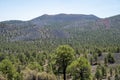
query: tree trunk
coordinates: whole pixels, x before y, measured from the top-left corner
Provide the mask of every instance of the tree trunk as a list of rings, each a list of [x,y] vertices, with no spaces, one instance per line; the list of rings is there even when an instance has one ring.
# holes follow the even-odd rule
[[[63,74],[64,80],[66,80],[66,66],[63,70]]]

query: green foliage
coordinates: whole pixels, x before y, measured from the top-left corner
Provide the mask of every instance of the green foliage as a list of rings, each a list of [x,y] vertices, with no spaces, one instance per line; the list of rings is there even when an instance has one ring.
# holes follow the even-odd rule
[[[119,78],[120,78],[120,65],[119,65],[115,67],[115,75],[116,79]]]
[[[71,75],[75,76],[74,77],[74,80],[79,80],[77,79],[82,80],[91,80],[91,67],[87,59],[83,57],[81,57],[71,63],[67,69],[67,71],[71,73]]]
[[[98,65],[96,71],[95,75],[98,80],[102,80],[100,79],[105,78],[107,77],[107,67],[105,66]]]
[[[98,80],[102,80],[102,73],[101,68],[100,70],[98,66],[96,70],[95,76],[97,79]]]
[[[40,65],[36,62],[33,62],[29,63],[27,67],[31,69],[31,70],[42,71],[43,70],[41,65]]]
[[[9,80],[15,79],[16,75],[15,76],[16,72],[15,68],[10,60],[4,59],[6,60],[3,60],[0,64],[0,71],[5,75],[6,75]]]
[[[98,54],[97,53],[93,53],[93,57],[96,65],[97,63],[98,65]]]
[[[93,57],[90,57],[90,64],[93,65]]]
[[[117,52],[117,54],[120,50],[120,36],[119,19],[119,15],[118,18],[113,17],[111,18],[107,18],[109,26],[109,29],[106,29],[106,24],[104,23],[104,19],[98,20],[94,19],[92,20],[88,18],[86,19],[82,19],[83,22],[82,23],[80,18],[77,23],[75,18],[75,20],[69,19],[71,20],[66,19],[62,21],[60,20],[62,19],[57,18],[57,21],[55,17],[52,22],[51,20],[50,20],[44,21],[44,19],[42,20],[47,24],[45,25],[42,23],[36,22],[39,24],[33,24],[33,21],[31,24],[31,21],[26,22],[20,21],[10,21],[0,22],[0,52],[11,53],[24,53],[28,51],[33,52],[40,51],[44,51],[46,50],[52,52],[58,45],[67,44],[71,45],[74,49],[79,49],[78,53],[79,52],[83,53],[84,51],[88,49],[94,51],[100,55],[101,55],[101,52]],[[41,26],[40,25],[41,23],[43,25]],[[100,21],[103,20],[103,22]],[[39,26],[41,27],[39,28],[38,26]],[[64,19],[65,15],[63,18]],[[68,18],[71,16],[67,17]],[[55,16],[51,16],[53,17]],[[35,21],[37,21],[36,19]]]
[[[108,62],[109,63],[115,63],[115,60],[112,54],[110,53],[109,52],[107,56]]]
[[[56,59],[56,63],[58,67],[58,70],[63,69],[62,70],[63,75],[64,73],[64,80],[66,80],[66,71],[67,67],[72,61],[74,57],[74,53],[75,53],[72,47],[71,47],[67,45],[63,45],[59,46],[56,50],[56,56],[57,54]],[[58,72],[59,72],[60,71],[58,71]]]
[[[53,74],[53,73],[57,74],[53,76],[57,76],[62,77],[61,74],[62,73],[63,75],[63,72],[71,78],[73,78],[74,80],[82,78],[79,76],[83,75],[82,76],[84,80],[88,78],[89,76],[89,79],[92,79],[91,76],[93,72],[89,71],[91,70],[90,66],[91,68],[90,64],[88,65],[87,65],[89,62],[85,60],[90,60],[91,64],[93,64],[97,63],[98,60],[99,62],[99,58],[104,57],[105,53],[104,55],[99,57],[98,54],[99,51],[97,50],[100,48],[95,48],[91,50],[90,51],[89,47],[83,47],[84,50],[82,51],[79,49],[76,50],[76,54],[74,54],[74,49],[67,45],[62,45],[58,47],[55,52],[51,53],[47,51],[32,50],[28,51],[22,50],[24,51],[16,51],[16,49],[14,54],[6,50],[10,50],[12,49],[7,48],[3,54],[3,52],[0,52],[0,71],[1,79],[6,79],[11,80],[9,79],[20,80],[31,80],[39,78],[37,76],[38,73],[42,73],[42,71],[46,71],[46,74]],[[109,56],[111,60],[111,55],[113,58],[113,55],[109,54],[105,57],[107,62],[105,63],[109,66],[99,66],[99,74],[97,71],[95,75],[97,75],[102,74],[102,77],[100,78],[106,78],[107,74],[107,69],[108,69],[110,64],[108,64],[108,58]],[[118,65],[116,72],[114,73],[119,77],[120,70]],[[78,57],[80,56],[86,56],[87,59],[83,58],[81,61]],[[9,68],[9,70],[4,68],[7,67]],[[83,66],[84,69],[80,70]],[[82,52],[85,52],[85,54],[82,54]],[[92,58],[89,58],[89,54],[90,56]],[[78,73],[82,72],[82,74],[80,74]],[[64,65],[63,63],[62,61],[64,61]],[[113,77],[115,77],[114,75],[113,73]],[[46,69],[46,70],[43,69],[47,68]],[[77,60],[74,59],[76,58]],[[78,61],[80,60],[81,62]],[[66,71],[67,68],[67,73]],[[23,46],[22,48],[24,48]],[[0,50],[2,51],[2,49]],[[14,52],[14,50],[12,51]],[[95,64],[94,66],[96,66]],[[81,63],[82,62],[84,63]],[[63,67],[64,66],[66,67]],[[28,68],[30,69],[27,69]],[[71,74],[71,77],[70,76]]]
[[[44,72],[40,73],[38,73],[37,76],[37,80],[57,80],[56,76],[53,74],[51,74]]]
[[[110,71],[110,76],[113,76],[113,68],[111,67],[109,71]]]
[[[57,54],[56,59],[56,63],[61,64],[58,66],[62,66],[62,64],[66,66],[70,64],[74,57],[74,53],[76,53],[74,51],[70,46],[66,45],[63,45],[59,46],[56,50],[56,56]]]
[[[105,66],[101,66],[101,69],[103,78],[106,78],[107,76],[107,68]]]
[[[115,80],[120,80],[120,76],[117,74],[115,74]]]
[[[106,67],[108,69],[110,64],[107,63],[115,63],[114,55],[110,53],[119,53],[120,51],[120,28],[119,26],[120,16],[117,16],[105,19],[99,19],[97,20],[93,18],[92,20],[87,18],[78,20],[78,17],[76,21],[76,19],[72,19],[74,15],[72,15],[72,18],[66,17],[59,20],[60,16],[56,21],[56,18],[55,18],[48,20],[43,18],[43,21],[47,24],[42,23],[36,24],[30,21],[26,22],[20,21],[10,21],[0,22],[0,79],[7,79],[12,80],[10,79],[19,80],[30,80],[35,79],[38,73],[42,73],[43,69],[47,68],[45,75],[49,75],[49,74],[54,72],[57,75],[62,73],[66,74],[66,68],[69,66],[73,67],[71,70],[73,77],[77,79],[79,75],[78,73],[74,73],[77,71],[82,72],[78,69],[84,68],[89,73],[85,73],[83,69],[83,73],[87,78],[90,73],[89,72],[89,68],[85,68],[89,66],[86,60],[84,61],[79,62],[79,58],[77,57],[81,56],[85,56],[88,60],[89,58],[89,53],[91,53],[90,59],[91,65],[96,64],[95,67],[98,64],[99,58],[104,57],[104,52],[108,52],[109,54],[105,57],[104,62],[106,66],[107,67],[101,66],[96,70],[96,75],[101,76],[106,76],[107,71]],[[115,77],[113,74],[113,77],[119,78],[120,71],[119,67],[116,68]],[[104,21],[105,20],[109,21],[108,22],[109,28],[106,27],[108,27]],[[54,49],[58,46],[60,47],[54,52]],[[74,52],[75,54],[75,58],[78,59],[74,61]],[[83,62],[85,66],[81,63],[81,62]],[[64,45],[64,44],[68,44],[69,45]],[[63,45],[64,46],[59,46],[59,45]],[[74,51],[72,48],[74,48],[75,52]],[[29,70],[27,69],[25,68],[29,68]],[[42,75],[44,74],[40,74],[38,75]],[[73,68],[76,67],[78,68]]]
[[[108,60],[106,56],[104,59],[104,63],[106,67],[108,64]]]
[[[22,65],[26,65],[27,63],[27,58],[25,54],[23,53],[19,54],[18,53],[18,57]]]
[[[102,51],[100,49],[96,48],[95,49],[95,53],[99,54],[98,55],[98,56],[102,56]]]

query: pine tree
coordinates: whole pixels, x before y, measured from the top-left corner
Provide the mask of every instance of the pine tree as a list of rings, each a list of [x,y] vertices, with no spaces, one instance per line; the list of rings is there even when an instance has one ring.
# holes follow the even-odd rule
[[[62,72],[64,76],[64,80],[66,80],[66,70],[68,66],[72,61],[74,57],[74,53],[75,53],[72,47],[71,47],[67,45],[63,45],[59,46],[56,50],[56,56],[57,54],[56,59],[56,63],[60,70],[61,68],[62,70]]]

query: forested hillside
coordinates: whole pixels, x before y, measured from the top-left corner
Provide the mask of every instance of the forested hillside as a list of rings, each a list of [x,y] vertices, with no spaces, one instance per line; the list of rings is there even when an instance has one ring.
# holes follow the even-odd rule
[[[1,49],[10,48],[13,46],[12,48],[23,47],[31,48],[30,45],[34,46],[35,49],[41,50],[45,50],[50,51],[47,49],[51,49],[50,50],[56,47],[61,44],[68,44],[75,48],[75,49],[77,48],[80,50],[86,48],[93,48],[98,47],[102,49],[102,51],[111,51],[115,52],[118,47],[119,49],[120,45],[120,17],[119,15],[107,18],[101,19],[103,18],[99,18],[93,15],[72,14],[59,14],[57,15],[43,15],[41,16],[28,21],[16,21],[18,20],[6,21],[0,22],[0,39]]]
[[[46,14],[28,21],[24,21],[14,20],[0,22],[0,80],[55,80],[59,79],[62,80],[64,76],[64,80],[68,79],[77,80],[95,80],[95,79],[99,80],[103,79],[110,80],[119,80],[120,76],[120,65],[119,67],[120,61],[120,26],[120,15],[118,15],[106,18],[100,18],[94,15],[72,14],[66,14],[48,15]]]

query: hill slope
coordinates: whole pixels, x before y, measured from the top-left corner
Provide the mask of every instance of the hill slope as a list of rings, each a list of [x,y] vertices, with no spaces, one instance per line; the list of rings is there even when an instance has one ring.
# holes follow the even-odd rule
[[[41,16],[28,21],[19,21],[15,20],[7,21],[0,22],[0,36],[1,42],[14,42],[25,41],[23,42],[32,41],[39,41],[41,44],[38,45],[46,45],[51,46],[61,44],[69,44],[78,47],[81,45],[84,46],[94,45],[95,46],[106,47],[115,45],[116,46],[120,46],[120,15],[118,15],[111,17],[102,19],[93,15],[74,14],[59,14],[55,15],[43,15]]]

